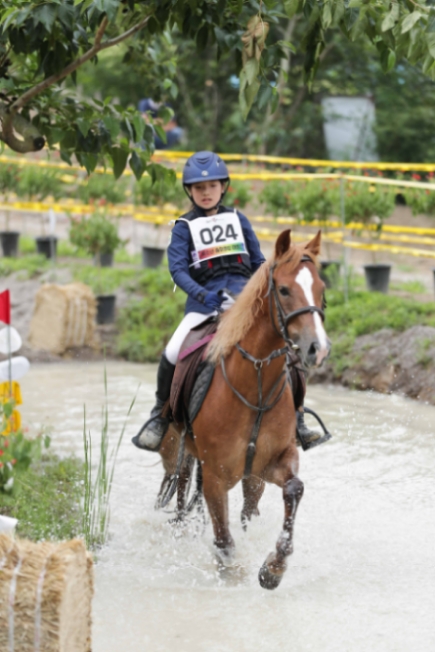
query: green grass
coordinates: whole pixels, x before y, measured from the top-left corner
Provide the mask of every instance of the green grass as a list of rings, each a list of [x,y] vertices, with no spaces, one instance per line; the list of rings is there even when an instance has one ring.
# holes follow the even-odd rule
[[[390,291],[402,291],[407,292],[413,294],[425,294],[427,291],[425,285],[421,281],[415,280],[414,281],[400,282],[390,284]]]
[[[73,270],[74,280],[84,283],[90,287],[95,294],[107,294],[114,293],[119,287],[131,284],[140,273],[137,269],[121,269],[113,267],[100,267],[93,265],[84,265],[76,268]]]
[[[16,258],[0,258],[0,276],[7,276],[15,272],[23,272],[23,278],[32,278],[44,272],[50,267],[51,263],[47,260],[45,256],[36,254],[28,255]]]
[[[130,264],[140,266],[141,264],[141,258],[140,254],[133,255],[128,253],[125,248],[122,248],[116,251],[115,250],[114,259],[115,263]]]
[[[120,312],[118,320],[119,333],[117,346],[119,354],[132,361],[139,362],[152,362],[158,360],[164,348],[183,316],[186,295],[179,289],[174,293],[173,286],[167,269],[163,267],[159,269],[151,269],[143,270],[127,287],[136,293],[144,295],[142,299],[134,300]]]
[[[83,492],[84,467],[82,462],[72,457],[61,459],[53,455],[49,455],[25,470],[16,472],[13,494],[9,494],[0,492],[0,514],[11,516],[18,519],[17,535],[36,541],[45,540],[60,540],[69,539],[82,535],[82,508],[81,503]]]
[[[340,291],[328,290],[327,295],[328,307],[326,313],[325,325],[328,335],[333,343],[331,354],[331,360],[335,374],[340,375],[344,370],[355,362],[351,352],[356,338],[371,333],[387,328],[401,332],[415,325],[427,325],[435,327],[435,302],[428,303],[372,292],[352,292],[346,304]]]

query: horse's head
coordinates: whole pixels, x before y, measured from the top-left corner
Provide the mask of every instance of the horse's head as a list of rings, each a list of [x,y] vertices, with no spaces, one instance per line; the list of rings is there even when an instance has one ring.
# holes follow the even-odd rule
[[[300,357],[306,367],[319,366],[328,355],[331,345],[323,326],[324,292],[325,286],[319,276],[315,262],[320,251],[321,231],[304,246],[291,246],[290,229],[280,233],[275,245],[275,257],[270,268],[269,297],[275,326],[287,342],[299,348]]]

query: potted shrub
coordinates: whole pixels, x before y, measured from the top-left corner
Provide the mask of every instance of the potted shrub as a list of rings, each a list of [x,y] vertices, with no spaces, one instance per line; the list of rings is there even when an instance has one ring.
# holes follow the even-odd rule
[[[92,256],[97,265],[105,267],[112,266],[114,251],[124,243],[119,237],[117,227],[113,220],[108,217],[105,212],[97,211],[89,216],[84,216],[80,218],[71,218],[70,234],[69,234],[71,243],[80,249],[82,249]]]
[[[171,174],[171,179],[166,175],[153,181],[149,176],[144,176],[136,183],[134,191],[134,198],[136,206],[156,206],[162,209],[181,209],[186,203],[186,196],[183,189],[177,184],[174,184],[175,176]],[[161,264],[166,249],[160,244],[160,224],[153,224],[153,230],[148,231],[149,239],[142,247],[142,262],[144,267],[149,267],[153,268],[157,267]],[[174,172],[170,170],[165,170],[168,174]]]
[[[335,180],[322,181],[310,180],[302,185],[295,199],[297,210],[299,220],[308,223],[316,223],[327,235],[328,231],[328,227],[327,223],[336,212],[338,192],[338,186]],[[325,238],[322,243],[325,247],[327,255],[327,259],[321,261],[320,275],[326,286],[327,287],[337,286],[340,272],[340,261],[331,259],[328,241]]]
[[[87,204],[94,200],[96,202],[102,199],[109,203],[114,204],[124,203],[128,192],[125,178],[115,180],[112,175],[95,173],[83,181],[78,187],[76,192],[80,200]]]
[[[30,166],[22,170],[19,181],[17,185],[17,195],[29,201],[41,201],[45,199],[57,199],[61,197],[63,193],[63,187],[59,173],[55,170],[34,166]],[[49,259],[56,257],[57,245],[57,238],[53,235],[46,235],[44,231],[44,218],[42,224],[42,235],[35,238],[37,252]]]
[[[20,233],[16,231],[11,231],[9,222],[10,220],[10,213],[6,208],[5,213],[5,229],[0,232],[0,241],[4,257],[16,257],[18,253],[18,246]],[[9,194],[15,192],[18,184],[18,167],[15,165],[0,165],[0,192],[3,196],[6,203],[7,203]]]
[[[383,186],[358,182],[350,182],[346,185],[345,206],[346,223],[360,222],[368,232],[373,243],[379,239],[385,219],[392,215],[395,205],[395,193],[393,189]],[[373,250],[373,264],[364,265],[367,288],[371,291],[388,292],[391,264],[379,264],[376,259],[376,252]]]

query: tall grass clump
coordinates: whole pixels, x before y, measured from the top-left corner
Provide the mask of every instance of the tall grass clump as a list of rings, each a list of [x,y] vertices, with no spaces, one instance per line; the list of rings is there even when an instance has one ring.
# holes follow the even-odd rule
[[[105,370],[104,375],[104,385],[105,395],[102,410],[102,422],[98,465],[95,470],[92,465],[92,436],[86,425],[86,407],[84,411],[84,421],[83,436],[85,463],[84,476],[84,499],[82,523],[83,535],[88,549],[94,549],[102,546],[107,542],[110,519],[110,498],[118,453],[125,431],[127,420],[133,408],[136,399],[136,395],[130,405],[120,434],[114,447],[110,449],[109,432],[109,420],[107,382],[107,375]]]

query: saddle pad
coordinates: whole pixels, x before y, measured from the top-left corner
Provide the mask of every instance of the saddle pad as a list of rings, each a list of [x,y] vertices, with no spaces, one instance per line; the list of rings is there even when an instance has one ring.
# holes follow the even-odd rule
[[[170,407],[173,420],[177,423],[181,424],[188,413],[190,398],[191,393],[196,380],[198,367],[202,362],[205,349],[211,338],[210,336],[216,332],[218,322],[214,319],[210,319],[205,322],[194,329],[191,330],[184,340],[176,366],[170,394]]]

